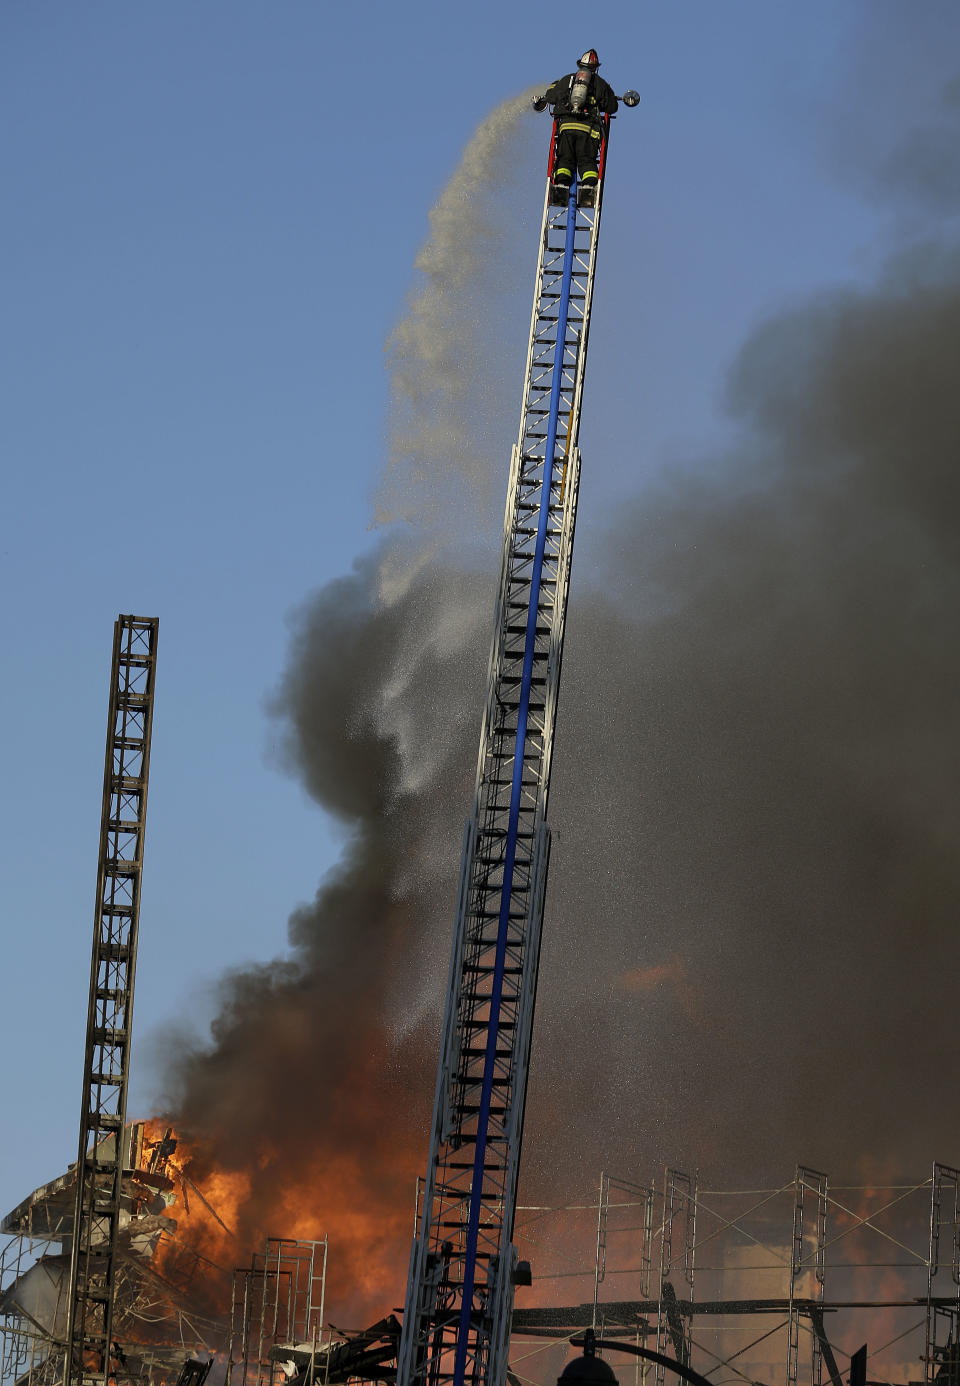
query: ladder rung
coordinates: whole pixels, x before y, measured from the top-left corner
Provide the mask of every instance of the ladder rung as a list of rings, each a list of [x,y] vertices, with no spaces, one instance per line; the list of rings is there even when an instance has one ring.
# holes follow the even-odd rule
[[[489,977],[496,972],[496,967],[488,967],[484,962],[464,962],[463,969],[465,973],[470,972],[479,977]],[[520,967],[503,967],[503,977],[519,977],[524,970]]]

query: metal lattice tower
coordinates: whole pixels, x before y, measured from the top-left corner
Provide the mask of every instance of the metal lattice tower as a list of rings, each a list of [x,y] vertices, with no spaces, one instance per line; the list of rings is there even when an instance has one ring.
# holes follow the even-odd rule
[[[428,1169],[412,1253],[398,1370],[399,1385],[503,1386],[516,1257],[512,1238],[550,838],[546,815],[580,467],[577,443],[599,228],[601,191],[595,208],[577,208],[575,185],[565,206],[551,206],[547,185],[518,443],[513,450],[506,507],[500,584],[472,815],[466,826]]]
[[[115,624],[105,762],[98,873],[76,1182],[77,1195],[70,1273],[70,1298],[64,1378],[66,1386],[95,1386],[118,1374],[111,1362],[113,1317],[132,1015],[158,627],[158,619],[120,616]]]

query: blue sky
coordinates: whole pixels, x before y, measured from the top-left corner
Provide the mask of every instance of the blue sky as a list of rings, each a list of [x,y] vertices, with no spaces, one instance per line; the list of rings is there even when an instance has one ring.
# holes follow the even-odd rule
[[[894,219],[871,195],[871,171],[905,121],[922,118],[953,71],[959,22],[952,2],[721,0],[656,5],[612,0],[589,22],[585,6],[367,4],[337,9],[306,1],[72,5],[8,0],[0,9],[0,176],[5,195],[0,229],[3,504],[3,909],[7,1078],[0,1199],[4,1211],[75,1155],[112,621],[119,610],[161,617],[155,732],[138,973],[132,1114],[149,1108],[155,1034],[172,1019],[210,1015],[209,986],[223,968],[278,953],[288,917],[337,857],[337,831],[277,767],[277,733],[266,706],[283,670],[290,611],[372,545],[372,494],[385,459],[388,391],[382,344],[403,311],[428,213],[476,124],[499,100],[565,72],[586,45],[596,46],[615,88],[638,87],[644,100],[615,127],[581,446],[602,462],[582,497],[581,535],[648,475],[714,449],[732,427],[721,410],[724,374],[746,332],[765,315],[827,286],[871,276],[894,242]],[[536,217],[543,187],[505,178],[502,217],[523,226]],[[531,115],[516,150],[516,167],[540,167],[549,126]],[[519,374],[525,342],[503,343]]]

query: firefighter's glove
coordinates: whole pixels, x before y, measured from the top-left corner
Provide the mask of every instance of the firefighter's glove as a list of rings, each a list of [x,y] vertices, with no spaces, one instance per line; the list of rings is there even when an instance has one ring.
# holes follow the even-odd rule
[[[548,103],[544,96],[538,96],[533,98],[531,103],[534,110],[541,113],[546,107]]]

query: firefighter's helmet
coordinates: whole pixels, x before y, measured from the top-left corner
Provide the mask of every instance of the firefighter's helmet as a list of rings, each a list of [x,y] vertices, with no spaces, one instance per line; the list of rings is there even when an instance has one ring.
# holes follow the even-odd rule
[[[590,49],[585,52],[578,61],[578,67],[595,73],[600,65],[600,61],[596,50]]]

